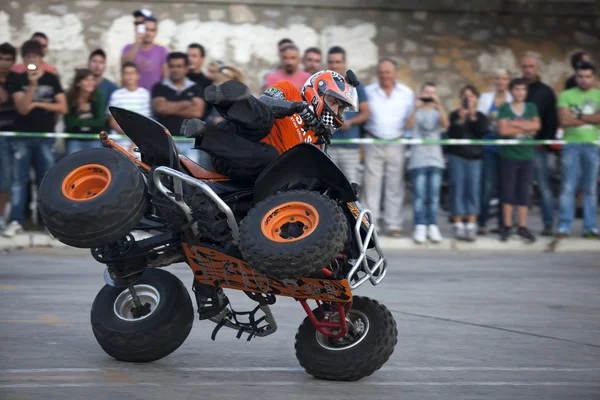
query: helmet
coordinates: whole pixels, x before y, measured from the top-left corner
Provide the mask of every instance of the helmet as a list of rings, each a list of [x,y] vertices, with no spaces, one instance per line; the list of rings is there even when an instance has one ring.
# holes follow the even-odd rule
[[[309,103],[313,108],[316,115],[321,117],[325,125],[329,125],[335,129],[339,129],[343,124],[343,112],[348,110],[357,108],[357,97],[356,90],[353,86],[349,84],[346,78],[340,74],[330,70],[325,70],[316,73],[309,78],[304,85],[301,92],[303,99]]]

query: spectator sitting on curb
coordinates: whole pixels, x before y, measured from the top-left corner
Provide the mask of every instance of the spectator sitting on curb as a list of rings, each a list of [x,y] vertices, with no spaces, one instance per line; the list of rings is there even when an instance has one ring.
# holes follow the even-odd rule
[[[67,94],[68,112],[65,116],[65,128],[66,132],[80,134],[88,134],[92,135],[97,139],[96,135],[104,129],[105,125],[105,114],[106,106],[102,92],[96,88],[96,80],[91,70],[87,69],[77,69],[72,84]],[[102,147],[102,143],[98,140],[72,139],[66,141],[66,153],[70,154],[85,149]]]
[[[49,40],[47,36],[42,32],[35,32],[29,40],[35,40],[40,43],[42,50],[42,56],[41,67],[44,72],[48,72],[53,74],[58,75],[57,69],[53,66],[43,61],[47,54],[49,44]],[[20,74],[26,72],[27,70],[25,63],[20,64],[15,64],[12,69],[12,71]]]
[[[154,43],[157,32],[157,20],[153,17],[146,17],[144,24],[136,24],[135,43],[126,45],[122,52],[121,63],[128,61],[135,62],[139,70],[140,76],[139,86],[151,90],[154,84],[168,75],[168,68],[166,62],[168,50],[164,47]],[[144,28],[137,31],[139,26]]]
[[[118,89],[118,86],[113,82],[104,77],[104,75],[106,64],[106,53],[101,49],[96,49],[89,55],[88,66],[94,77],[97,89],[102,93],[104,102],[104,110],[109,103],[113,92]]]
[[[7,83],[15,77],[16,73],[10,71],[16,60],[16,49],[8,43],[4,43],[0,45],[0,131],[14,131],[17,114],[14,102],[9,92]],[[0,233],[6,229],[6,223],[4,215],[5,209],[9,198],[9,194],[12,180],[11,172],[12,168],[13,156],[10,146],[11,138],[9,137],[0,136]]]
[[[344,111],[344,124],[335,134],[335,139],[359,139],[361,126],[368,120],[370,115],[368,101],[364,84],[360,84],[355,88],[359,104],[359,111]],[[358,144],[335,144],[329,147],[328,152],[332,160],[336,163],[346,176],[351,183],[359,183],[358,178],[360,159],[360,149]],[[346,63],[346,54],[344,49],[338,46],[334,46],[329,49],[327,57],[328,69],[334,71],[343,76],[345,76],[347,70]]]
[[[575,211],[574,199],[576,190],[581,183],[583,194],[583,234],[585,238],[599,239],[600,235],[596,220],[597,200],[597,184],[600,165],[600,157],[599,148],[593,143],[599,138],[600,120],[600,90],[594,88],[595,84],[595,67],[591,63],[581,62],[576,67],[577,87],[564,91],[560,96],[558,103],[561,124],[564,128],[564,139],[571,142],[562,146],[561,161],[561,192],[559,202],[559,219],[557,237],[563,238],[569,235]]]
[[[424,243],[428,237],[434,243],[442,242],[442,238],[437,223],[442,172],[444,168],[444,160],[441,145],[418,145],[412,147],[411,155],[408,166],[412,180],[414,225],[413,240],[418,244]],[[437,95],[437,88],[433,82],[425,82],[422,87],[413,112],[407,122],[406,129],[412,130],[414,139],[441,140],[440,129],[446,130],[449,125],[448,116]]]
[[[448,163],[452,210],[452,216],[454,223],[454,234],[456,239],[460,240],[475,241],[476,237],[476,221],[480,206],[479,196],[481,188],[480,182],[481,176],[481,160],[483,151],[480,145],[456,145],[448,147]],[[467,85],[460,90],[461,107],[450,114],[450,127],[448,131],[448,137],[452,139],[480,139],[487,133],[488,125],[486,116],[477,110],[477,105],[479,93],[473,85]],[[466,227],[464,223],[465,217],[467,221]]]
[[[500,152],[498,146],[488,145],[483,146],[482,171],[482,184],[480,204],[480,212],[478,218],[478,235],[485,235],[488,228],[486,228],[489,215],[490,202],[495,191],[500,199]],[[498,109],[504,104],[513,100],[508,88],[511,77],[507,71],[501,69],[496,72],[494,83],[495,87],[494,91],[484,93],[480,96],[478,104],[478,110],[488,117],[488,131],[483,139],[498,139],[499,137],[497,122]],[[504,225],[502,218],[502,207],[499,203],[498,219],[498,223],[496,232],[491,232],[500,234]]]
[[[516,145],[514,146],[502,146],[500,151],[501,159],[501,186],[503,225],[501,236],[502,241],[507,241],[512,232],[513,208],[517,209],[519,227],[516,234],[528,243],[533,243],[536,239],[527,227],[527,221],[529,202],[529,194],[533,177],[535,154],[534,147],[529,145]],[[501,136],[527,140],[532,140],[540,126],[540,121],[535,104],[524,102],[527,95],[527,82],[522,79],[513,79],[510,84],[510,91],[513,98],[513,102],[503,104],[498,111],[498,125]]]
[[[28,66],[27,72],[13,76],[8,84],[9,91],[14,101],[18,113],[15,123],[15,130],[22,132],[54,132],[57,114],[67,114],[67,104],[64,92],[56,75],[45,72],[42,68],[42,60],[43,52],[41,44],[35,40],[29,40],[23,44],[21,51],[23,60]],[[48,170],[54,165],[56,139],[40,137],[34,138],[16,138],[11,138],[11,146],[14,157],[12,176],[11,199],[12,208],[9,227],[2,233],[6,237],[12,237],[22,231],[25,220],[26,197],[28,188],[30,165],[33,158],[38,187]]]
[[[302,62],[304,67],[304,71],[308,73],[311,76],[318,72],[322,70],[322,54],[320,49],[316,47],[311,47],[306,49],[303,56]]]

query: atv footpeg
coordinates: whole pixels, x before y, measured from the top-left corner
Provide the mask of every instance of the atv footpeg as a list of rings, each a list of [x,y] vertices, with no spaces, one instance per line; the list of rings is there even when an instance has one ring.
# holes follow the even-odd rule
[[[198,308],[199,320],[206,320],[218,316],[226,307],[229,303],[228,297],[224,294],[222,289],[212,286],[201,284],[194,281],[193,290],[195,294]]]
[[[252,311],[238,312],[229,306],[229,308],[225,309],[217,316],[210,320],[218,324],[212,332],[211,339],[214,341],[219,330],[224,326],[238,331],[236,336],[239,340],[244,333],[248,334],[247,342],[256,337],[262,337],[267,336],[273,333],[277,330],[277,325],[269,306],[275,302],[268,302],[260,295],[259,305],[255,307]],[[240,321],[237,317],[242,317],[247,318],[247,322]],[[257,319],[257,312],[262,312],[262,316]]]

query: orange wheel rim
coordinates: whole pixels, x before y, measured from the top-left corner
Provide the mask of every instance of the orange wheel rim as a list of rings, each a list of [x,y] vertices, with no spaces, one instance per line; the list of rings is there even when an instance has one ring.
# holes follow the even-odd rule
[[[263,235],[272,241],[280,243],[288,243],[298,241],[304,239],[314,232],[319,222],[319,215],[316,209],[309,204],[301,202],[289,202],[271,209],[265,216],[262,221],[261,227]]]
[[[89,164],[77,168],[71,172],[64,178],[62,186],[62,192],[64,196],[70,200],[80,202],[91,200],[105,191],[110,184],[112,177],[110,171],[104,166],[97,164]]]

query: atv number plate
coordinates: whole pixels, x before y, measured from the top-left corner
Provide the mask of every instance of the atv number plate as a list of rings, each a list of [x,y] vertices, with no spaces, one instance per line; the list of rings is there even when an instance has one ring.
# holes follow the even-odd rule
[[[196,281],[199,283],[226,288],[283,296],[287,296],[299,299],[309,299],[333,302],[350,302],[353,298],[348,280],[335,280],[314,278],[282,279],[271,278],[252,269],[243,261],[208,246],[193,246],[183,243],[182,245],[191,268],[194,272]]]

